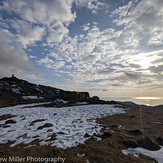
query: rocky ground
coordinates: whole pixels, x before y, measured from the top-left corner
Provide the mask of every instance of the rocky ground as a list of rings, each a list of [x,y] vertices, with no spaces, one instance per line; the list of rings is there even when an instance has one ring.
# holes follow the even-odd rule
[[[81,144],[76,147],[65,149],[58,148],[49,146],[39,146],[39,142],[36,140],[28,145],[37,145],[26,148],[23,147],[28,146],[23,144],[10,148],[10,141],[8,144],[0,145],[0,158],[8,158],[12,156],[18,156],[24,158],[28,156],[36,157],[49,158],[53,158],[57,157],[64,158],[66,163],[84,163],[89,161],[89,163],[132,163],[152,163],[156,162],[155,160],[143,155],[139,155],[139,158],[131,155],[124,155],[121,150],[131,147],[142,147],[146,148],[150,150],[157,150],[160,148],[159,145],[163,145],[163,112],[159,111],[142,110],[138,108],[128,107],[126,113],[97,119],[97,122],[103,126],[102,131],[103,134],[99,137],[103,139],[99,141],[91,137],[84,143],[86,144]],[[9,115],[4,116],[0,116],[0,120],[8,119],[12,117]],[[89,136],[90,135],[84,135]]]

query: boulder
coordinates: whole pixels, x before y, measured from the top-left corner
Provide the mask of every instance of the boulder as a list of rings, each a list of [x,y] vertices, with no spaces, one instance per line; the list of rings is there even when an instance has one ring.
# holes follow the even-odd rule
[[[85,137],[89,137],[91,136],[87,133],[83,136]]]
[[[93,95],[92,100],[97,101],[101,100],[100,99],[98,96],[94,96]]]
[[[138,145],[139,146],[152,151],[155,151],[160,149],[159,145],[156,144],[152,142],[152,140],[148,137],[144,137],[144,138],[137,141]]]
[[[108,132],[105,132],[99,137],[103,139],[105,138],[109,138],[108,137],[112,136],[112,134]]]
[[[163,138],[161,137],[159,137],[155,140],[162,146],[163,146]]]

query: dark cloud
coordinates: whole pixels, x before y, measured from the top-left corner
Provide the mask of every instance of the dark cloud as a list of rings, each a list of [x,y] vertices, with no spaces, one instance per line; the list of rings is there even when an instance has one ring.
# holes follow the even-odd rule
[[[138,64],[132,64],[134,63],[128,65],[131,67],[134,68],[140,68],[142,67]]]
[[[111,73],[115,71],[115,69],[111,68],[106,68],[101,70],[100,70],[96,73],[101,74],[107,74]]]
[[[124,72],[125,76],[126,76],[131,79],[138,79],[142,76],[138,73],[132,72]]]
[[[2,31],[0,31],[0,65],[0,77],[9,76],[14,73],[14,74],[19,75],[23,72],[24,73],[30,73],[35,71],[32,65],[30,64],[27,56],[23,49],[23,44],[19,42],[17,43],[15,44],[17,45],[12,46],[9,44],[8,43],[8,38],[6,34]]]
[[[152,62],[152,63],[156,64],[154,63],[162,63],[163,62],[163,58],[159,59],[158,59]]]
[[[163,72],[163,65],[160,65],[156,67],[154,66],[152,66],[149,68],[151,72],[156,73],[158,73]]]
[[[122,68],[126,67],[125,66],[121,64],[111,63],[110,65],[111,67],[114,66]]]
[[[121,86],[121,84],[113,84],[111,85],[116,87]]]

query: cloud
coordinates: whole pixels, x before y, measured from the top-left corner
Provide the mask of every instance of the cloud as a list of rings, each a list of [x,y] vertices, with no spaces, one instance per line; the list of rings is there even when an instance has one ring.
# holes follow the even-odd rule
[[[45,29],[41,27],[37,26],[36,26],[31,29],[26,32],[28,33],[23,33],[23,35],[19,34],[17,36],[19,41],[23,43],[24,45],[25,46],[33,44],[38,41],[41,41],[43,37],[43,36],[45,33]]]
[[[92,14],[97,14],[98,10],[99,10],[105,6],[106,4],[100,1],[96,0],[73,0],[77,7],[86,7],[91,10]]]
[[[133,72],[124,72],[125,75],[132,80],[140,79],[141,78],[141,74]]]
[[[162,0],[151,1],[151,0],[131,1],[126,5],[117,8],[110,13],[107,9],[107,16],[111,15],[110,19],[112,27],[106,25],[104,29],[97,23],[87,22],[79,28],[81,33],[73,33],[74,36],[70,35],[69,26],[72,23],[79,23],[74,21],[78,18],[77,8],[86,8],[94,14],[97,14],[100,9],[104,9],[108,3],[106,1],[90,0],[49,0],[45,1],[41,0],[14,0],[5,0],[0,8],[1,11],[5,11],[7,19],[5,19],[4,14],[1,18],[1,27],[9,34],[8,46],[15,45],[20,49],[31,47],[40,44],[48,49],[44,55],[45,56],[39,56],[35,59],[36,65],[44,66],[47,68],[52,69],[59,73],[60,77],[65,72],[68,79],[66,82],[70,82],[84,84],[91,86],[103,85],[112,87],[119,86],[135,86],[139,85],[139,78],[143,79],[142,83],[148,85],[148,81],[151,81],[151,84],[158,84],[154,80],[162,77],[156,76],[156,72],[162,73],[162,54],[161,54],[163,47],[163,23]],[[150,63],[144,69],[142,61],[146,60]],[[14,14],[15,18],[11,18],[12,14]],[[35,58],[31,54],[30,59]],[[19,46],[16,40],[20,42]],[[23,50],[24,57],[26,55]]]
[[[36,23],[49,25],[55,21],[59,21],[58,20],[68,24],[73,21],[76,16],[74,12],[74,15],[71,11],[72,1],[70,0],[66,1],[66,0],[59,1],[61,0],[47,0],[49,1],[35,0],[36,1],[31,0],[25,1],[27,0],[17,0],[13,2],[12,0],[6,0],[1,8],[1,9],[8,10],[11,14],[12,12],[17,13],[19,13],[21,18],[32,23]]]
[[[89,25],[91,24],[89,23],[86,24],[82,26],[81,27],[83,31],[88,31],[90,29]]]
[[[156,64],[156,63],[160,64],[158,63],[163,63],[163,58],[159,58],[161,59],[154,60],[152,63]]]
[[[129,66],[133,68],[137,68],[135,69],[140,68],[141,68],[141,65],[132,63],[130,63]]]
[[[3,5],[0,8],[1,11],[5,10],[6,11],[11,15],[12,14],[18,15],[20,16],[13,19],[9,18],[8,18],[6,24],[4,20],[3,23],[3,27],[5,24],[10,26],[7,27],[10,28],[14,29],[9,31],[11,32],[16,31],[16,36],[24,45],[25,46],[33,44],[37,41],[42,41],[43,37],[50,45],[53,42],[61,42],[65,34],[66,35],[67,35],[69,31],[67,27],[70,23],[74,21],[76,17],[76,13],[72,13],[71,6],[72,8],[72,1],[70,0],[47,0],[49,1],[35,0],[36,1],[31,0],[25,1],[27,0],[15,0],[14,2],[11,0],[7,0],[2,2]],[[1,25],[2,27],[2,22]]]
[[[43,58],[39,60],[35,61],[39,64],[37,65],[43,65],[48,68],[52,69],[56,69],[56,70],[63,67],[65,64],[65,62],[63,61],[52,61],[54,60],[47,58],[49,57],[44,57],[46,58]]]
[[[1,48],[0,55],[0,77],[9,76],[11,76],[11,74],[15,74],[16,75],[21,76],[22,73],[32,73],[36,72],[33,67],[30,63],[28,58],[26,54],[23,49],[24,47],[22,43],[20,42],[15,42],[17,43],[13,46],[9,44],[8,43],[9,39],[7,35],[4,31],[0,30],[0,50]]]
[[[157,66],[152,66],[149,68],[151,72],[156,73],[162,73],[163,71],[163,65],[158,65],[160,66],[155,67]]]
[[[29,54],[29,58],[34,59],[38,57],[31,55],[30,56]]]

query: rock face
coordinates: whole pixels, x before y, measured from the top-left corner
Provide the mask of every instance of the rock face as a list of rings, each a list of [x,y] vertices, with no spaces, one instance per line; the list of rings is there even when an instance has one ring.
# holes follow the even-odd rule
[[[21,103],[25,103],[29,101],[31,102],[40,101],[45,101],[59,99],[76,102],[81,101],[87,101],[91,98],[90,97],[88,92],[84,92],[66,91],[62,90],[57,88],[46,86],[29,83],[30,82],[20,79],[16,78],[13,74],[12,77],[7,78],[7,77],[0,79],[0,103],[3,107],[3,104],[8,103],[14,104]]]

